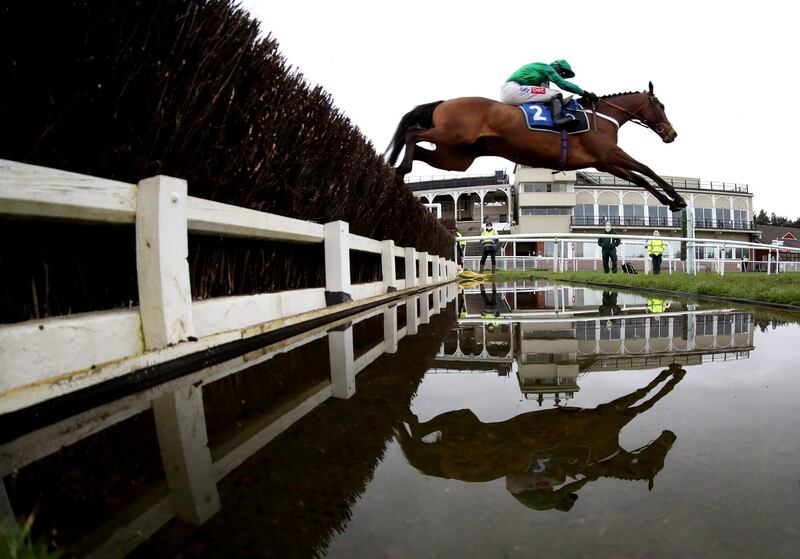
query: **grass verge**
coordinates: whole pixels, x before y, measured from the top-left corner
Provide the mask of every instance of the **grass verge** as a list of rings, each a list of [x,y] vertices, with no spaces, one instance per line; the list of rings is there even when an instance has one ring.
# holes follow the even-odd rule
[[[533,277],[558,281],[571,281],[620,285],[633,288],[650,288],[688,294],[705,295],[758,302],[800,306],[800,274],[777,274],[769,275],[758,273],[727,272],[725,276],[709,273],[701,273],[696,276],[680,273],[653,275],[605,274],[601,272],[567,272],[561,273],[545,271],[537,272],[499,272],[489,277],[498,280],[531,278]]]

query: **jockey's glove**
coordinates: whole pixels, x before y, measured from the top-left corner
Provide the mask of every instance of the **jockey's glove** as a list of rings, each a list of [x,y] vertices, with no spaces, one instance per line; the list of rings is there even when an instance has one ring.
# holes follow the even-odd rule
[[[589,91],[584,91],[582,94],[582,99],[585,99],[591,102],[597,102],[600,98],[595,94]]]

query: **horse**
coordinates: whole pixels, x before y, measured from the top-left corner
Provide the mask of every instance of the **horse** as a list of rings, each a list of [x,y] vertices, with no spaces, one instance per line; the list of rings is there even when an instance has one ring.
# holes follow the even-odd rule
[[[405,157],[395,171],[401,177],[411,171],[413,160],[419,160],[442,170],[465,171],[479,156],[500,156],[522,165],[560,170],[573,170],[591,167],[611,174],[646,189],[674,212],[686,208],[686,203],[670,184],[660,177],[649,167],[630,156],[617,145],[619,127],[630,121],[653,130],[667,144],[678,136],[665,113],[665,107],[654,94],[653,83],[649,82],[649,91],[620,93],[600,97],[592,108],[594,114],[592,131],[566,136],[566,158],[562,151],[562,137],[557,134],[529,130],[519,107],[480,97],[463,97],[420,105],[403,116],[387,150],[389,164],[395,165],[401,150],[405,147]],[[433,150],[417,146],[418,141],[436,144]],[[651,179],[664,190],[663,194],[644,177]]]

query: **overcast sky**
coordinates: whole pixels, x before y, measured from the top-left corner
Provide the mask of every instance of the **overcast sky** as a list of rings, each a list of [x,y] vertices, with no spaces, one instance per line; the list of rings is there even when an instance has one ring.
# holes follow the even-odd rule
[[[289,63],[301,71],[311,85],[319,84],[332,95],[336,105],[383,153],[402,115],[418,104],[462,96],[484,96],[498,100],[500,87],[511,73],[528,62],[567,59],[576,73],[575,84],[601,95],[646,88],[650,80],[679,136],[673,144],[664,144],[655,133],[630,123],[621,128],[619,146],[660,174],[749,184],[755,196],[753,207],[793,218],[800,217],[800,180],[793,170],[800,155],[800,116],[785,98],[797,99],[800,92],[798,61],[798,6],[775,0],[719,2],[672,0],[668,2],[624,1],[620,0],[560,2],[410,0],[388,3],[378,1],[242,0],[242,5],[261,22],[262,34],[273,33]],[[499,158],[479,158],[467,172],[476,174],[501,168],[513,172],[513,163]],[[412,175],[442,175],[441,171],[415,161]],[[561,20],[552,21],[557,11]]]

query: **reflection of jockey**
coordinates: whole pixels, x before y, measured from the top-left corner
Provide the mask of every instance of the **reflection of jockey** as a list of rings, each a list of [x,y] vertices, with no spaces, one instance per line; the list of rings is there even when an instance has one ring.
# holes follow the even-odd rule
[[[560,91],[550,88],[551,82],[562,89],[582,96],[591,101],[597,101],[597,96],[568,81],[563,78],[571,78],[575,75],[567,61],[563,60],[557,60],[549,64],[539,63],[532,63],[524,66],[511,75],[501,89],[500,102],[516,105],[528,103],[550,103],[553,116],[554,124],[561,125],[572,121],[575,117],[562,114],[562,107],[570,102],[571,96],[564,97]]]
[[[661,313],[665,311],[667,307],[666,303],[664,300],[652,298],[648,298],[648,310],[652,313]]]
[[[480,318],[487,319],[495,319],[500,318],[499,310],[497,300],[496,284],[492,283],[492,297],[488,297],[485,290],[485,284],[480,284],[480,291],[484,301],[484,308]],[[486,327],[489,332],[493,332],[499,324],[499,321],[491,321],[486,322]]]
[[[628,451],[620,446],[619,438],[621,430],[637,416],[647,411],[670,392],[686,373],[678,365],[671,365],[643,388],[592,409],[558,408],[525,413],[501,422],[482,423],[471,410],[464,409],[447,412],[421,424],[412,419],[412,424],[399,432],[400,444],[409,463],[426,475],[472,482],[485,482],[505,477],[507,488],[517,500],[530,508],[541,510],[553,509],[568,511],[577,499],[576,491],[589,482],[605,477],[627,480],[648,480],[651,489],[654,479],[663,467],[666,456],[677,437],[672,432],[664,431],[652,442],[636,450]],[[647,395],[667,380],[651,398]]]

